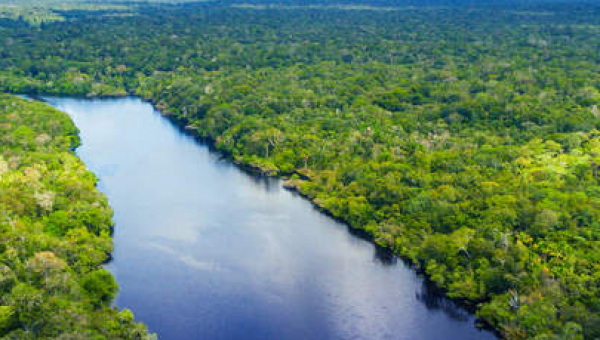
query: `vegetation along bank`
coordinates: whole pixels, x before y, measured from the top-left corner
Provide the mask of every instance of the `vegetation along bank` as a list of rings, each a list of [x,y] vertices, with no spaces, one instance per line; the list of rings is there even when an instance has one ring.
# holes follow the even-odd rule
[[[108,16],[103,12],[78,11],[64,14],[65,20],[36,26],[6,19],[0,26],[0,89],[6,92],[81,95],[137,95],[147,99],[237,161],[268,173],[291,175],[290,183],[331,214],[372,235],[378,244],[389,247],[421,268],[449,296],[469,303],[507,339],[595,339],[600,337],[600,169],[600,69],[600,7],[590,3],[546,3],[517,6],[383,8],[262,6],[258,0],[256,6],[230,6],[226,4],[163,5],[160,11],[141,5],[132,16]]]

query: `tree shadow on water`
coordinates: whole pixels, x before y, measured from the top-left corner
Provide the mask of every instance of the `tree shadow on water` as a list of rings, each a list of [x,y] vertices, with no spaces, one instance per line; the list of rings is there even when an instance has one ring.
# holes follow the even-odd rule
[[[443,291],[438,288],[431,282],[425,279],[424,279],[420,290],[416,292],[416,296],[417,300],[423,303],[428,310],[433,311],[441,311],[453,320],[464,322],[468,322],[471,318],[469,311],[443,295]]]

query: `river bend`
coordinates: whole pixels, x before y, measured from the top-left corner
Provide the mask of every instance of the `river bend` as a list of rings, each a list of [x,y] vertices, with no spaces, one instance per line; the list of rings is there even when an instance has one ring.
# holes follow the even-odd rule
[[[148,104],[136,98],[93,100],[61,98],[44,98],[52,105],[69,114],[81,132],[82,144],[76,152],[98,177],[100,189],[106,194],[115,212],[114,260],[107,266],[114,274],[121,288],[115,303],[119,308],[128,308],[163,340],[207,339],[216,340],[264,340],[277,339],[306,340],[393,339],[397,340],[494,339],[492,333],[476,330],[472,316],[427,289],[420,278],[404,264],[367,241],[350,233],[347,227],[317,211],[309,202],[283,188],[277,179],[261,178],[247,174],[217,153],[183,133]]]

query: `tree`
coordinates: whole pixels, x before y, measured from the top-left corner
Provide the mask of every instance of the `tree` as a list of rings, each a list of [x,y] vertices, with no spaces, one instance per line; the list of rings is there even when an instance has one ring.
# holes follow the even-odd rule
[[[87,293],[87,294],[91,299],[93,304],[97,306],[108,305],[113,300],[117,293],[118,288],[113,276],[108,270],[103,268],[91,272],[84,276],[82,280],[82,286]]]

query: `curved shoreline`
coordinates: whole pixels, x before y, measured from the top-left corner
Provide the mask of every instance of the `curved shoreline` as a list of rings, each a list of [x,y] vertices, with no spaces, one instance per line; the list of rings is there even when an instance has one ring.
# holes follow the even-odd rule
[[[233,158],[230,153],[217,147],[215,141],[210,138],[204,138],[198,135],[193,128],[189,128],[188,121],[168,112],[166,107],[161,108],[157,101],[151,98],[145,98],[134,93],[114,95],[93,95],[87,94],[83,95],[61,94],[54,93],[44,94],[25,94],[33,99],[45,102],[43,97],[50,96],[88,100],[96,100],[130,98],[136,98],[151,105],[153,109],[177,128],[181,132],[192,137],[197,141],[207,146],[211,152],[218,153],[246,174],[259,177],[281,178],[283,188],[296,194],[310,203],[317,211],[346,226],[348,232],[355,236],[367,241],[374,245],[378,251],[390,257],[394,257],[400,260],[418,275],[433,292],[449,300],[475,317],[476,329],[491,331],[497,338],[501,338],[500,332],[483,319],[477,317],[476,312],[479,301],[475,302],[465,299],[452,298],[447,295],[447,291],[433,282],[421,266],[410,259],[395,251],[390,247],[376,242],[374,235],[361,228],[354,226],[342,217],[336,216],[330,211],[316,202],[313,198],[305,194],[291,179],[294,174],[300,176],[302,180],[311,180],[306,176],[297,172],[290,173],[266,171],[257,166],[241,162]],[[112,259],[112,253],[109,258]]]
[[[218,148],[214,140],[209,138],[202,138],[193,130],[187,128],[187,122],[172,114],[166,113],[160,108],[154,100],[134,95],[123,96],[138,98],[148,103],[165,118],[171,122],[183,132],[193,137],[198,141],[207,145],[211,150],[219,153],[225,157],[233,164],[243,171],[252,175],[278,178],[283,180],[282,185],[285,189],[295,193],[309,202],[317,210],[332,219],[345,225],[350,233],[372,243],[377,249],[382,250],[402,261],[418,274],[432,288],[438,293],[456,304],[476,317],[476,324],[479,329],[493,332],[496,337],[501,338],[500,332],[483,319],[476,316],[477,304],[465,299],[450,298],[447,294],[446,290],[440,287],[434,282],[430,280],[430,277],[419,264],[414,262],[409,258],[393,250],[391,247],[383,245],[375,241],[374,235],[361,228],[354,226],[344,219],[334,215],[331,211],[320,205],[311,197],[302,192],[300,188],[289,179],[295,174],[304,177],[303,180],[310,180],[309,178],[297,172],[287,173],[282,172],[276,173],[265,171],[259,167],[248,164],[235,160],[230,153]],[[101,99],[104,97],[93,97]]]
[[[438,286],[435,282],[431,281],[429,276],[420,265],[409,258],[393,250],[391,247],[383,245],[375,241],[374,235],[359,227],[354,226],[342,217],[336,216],[330,211],[316,202],[313,198],[303,193],[299,187],[293,183],[290,179],[294,174],[301,176],[303,180],[311,180],[303,174],[296,172],[287,173],[283,172],[275,173],[271,171],[265,171],[259,167],[236,160],[231,154],[224,150],[218,148],[214,140],[210,138],[203,138],[196,133],[195,130],[188,128],[188,121],[168,112],[166,107],[161,108],[157,101],[151,98],[145,98],[134,93],[130,94],[117,96],[107,95],[82,96],[77,98],[92,100],[98,99],[137,98],[148,103],[163,117],[173,124],[182,132],[192,137],[199,142],[205,144],[212,152],[217,152],[241,170],[248,174],[255,176],[277,178],[283,180],[282,185],[285,189],[295,193],[307,201],[317,210],[332,219],[345,225],[349,233],[362,239],[366,240],[372,244],[379,250],[402,261],[420,276],[430,288],[435,290],[439,294],[476,317],[476,324],[478,329],[490,331],[494,333],[496,337],[501,338],[499,330],[494,328],[485,320],[476,316],[477,306],[481,301],[474,302],[469,300],[463,299],[450,298],[447,294],[446,290]],[[63,95],[66,97],[73,97],[74,96]]]
[[[115,308],[112,302],[118,290],[114,277],[104,266],[113,252],[114,211],[108,202],[108,198],[98,187],[99,178],[75,151],[81,144],[80,132],[66,112],[27,96],[17,96],[0,92],[0,128],[5,143],[0,143],[0,174],[3,194],[1,209],[14,225],[3,233],[2,250],[12,249],[12,256],[4,258],[2,269],[4,276],[1,337],[21,338],[35,328],[34,337],[44,338],[75,334],[86,338],[153,339],[144,324],[136,322],[128,310]],[[35,201],[27,200],[30,195]]]

